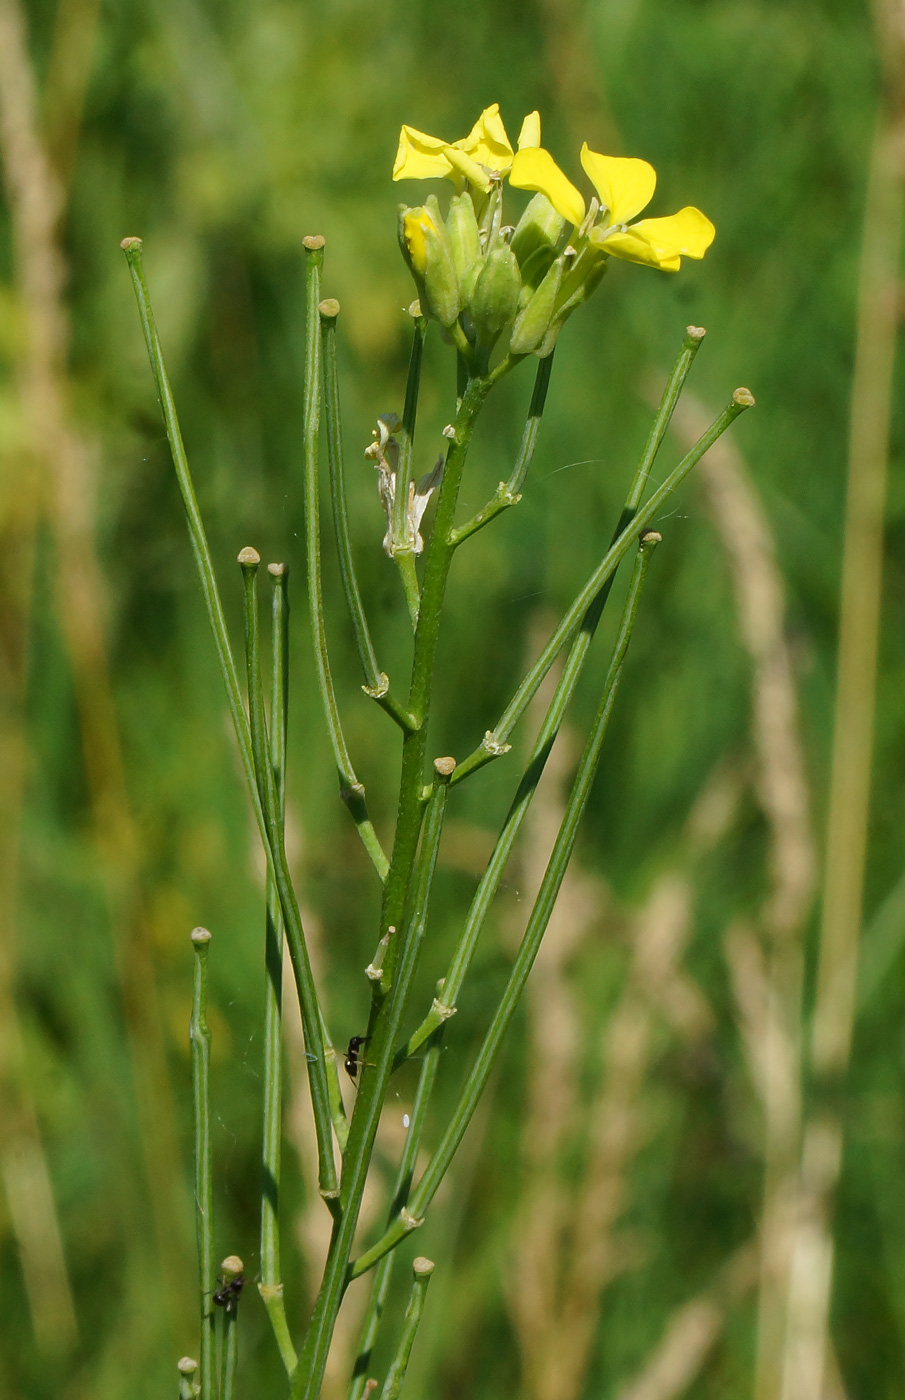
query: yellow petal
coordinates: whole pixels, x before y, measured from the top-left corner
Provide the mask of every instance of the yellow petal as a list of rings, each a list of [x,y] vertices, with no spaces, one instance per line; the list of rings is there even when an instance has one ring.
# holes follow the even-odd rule
[[[393,168],[393,181],[404,179],[443,178],[451,175],[451,166],[444,153],[447,143],[405,125],[401,129],[398,149]]]
[[[641,159],[612,157],[592,152],[585,142],[581,150],[581,163],[598,193],[602,206],[609,211],[609,222],[613,224],[626,223],[648,205],[656,187],[656,172],[649,163]]]
[[[477,164],[502,174],[508,171],[512,162],[512,148],[499,113],[499,104],[494,104],[484,110],[468,136],[452,144],[454,149],[462,151]]]
[[[540,147],[541,141],[541,128],[539,112],[535,111],[526,116],[522,124],[518,139],[518,149]]]
[[[622,231],[616,231],[599,240],[591,239],[606,252],[627,260],[671,271],[679,270],[682,255],[701,259],[713,240],[716,231],[710,220],[698,209],[688,206],[673,216],[643,220]]]
[[[585,217],[585,203],[579,191],[570,182],[546,150],[539,147],[524,147],[518,151],[514,157],[509,177],[510,184],[517,188],[541,192],[561,215],[575,225],[580,224]]]

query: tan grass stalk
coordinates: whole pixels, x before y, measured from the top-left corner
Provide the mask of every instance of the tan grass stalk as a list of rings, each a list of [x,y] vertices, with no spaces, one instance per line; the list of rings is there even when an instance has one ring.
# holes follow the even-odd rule
[[[792,1268],[782,1400],[819,1400],[824,1387],[833,1268],[832,1206],[842,1161],[842,1123],[828,1093],[843,1082],[851,1051],[867,844],[881,595],[884,521],[893,367],[898,336],[900,263],[905,192],[905,7],[900,0],[877,0],[874,12],[885,83],[871,153],[860,267],[856,355],[852,392],[848,482],[841,591],[837,683],[817,985],[811,1041],[811,1067],[817,1094],[806,1124],[802,1151],[800,1219]]]
[[[736,1307],[755,1284],[758,1270],[756,1246],[748,1243],[731,1256],[708,1289],[676,1310],[667,1324],[661,1339],[638,1376],[617,1392],[617,1400],[674,1400],[683,1393],[699,1373],[723,1328],[727,1314]]]
[[[126,789],[106,648],[104,590],[94,540],[94,454],[73,426],[68,387],[69,326],[64,294],[67,276],[58,233],[65,198],[41,136],[37,100],[21,0],[0,0],[0,152],[12,226],[15,280],[25,327],[25,347],[17,370],[31,460],[36,470],[36,491],[51,530],[56,556],[57,609],[75,686],[95,834],[115,937],[119,980],[129,1035],[146,1177],[145,1188],[156,1230],[162,1308],[178,1310],[190,1273],[188,1203],[183,1182],[148,933],[136,896],[139,848]]]
[[[755,1395],[758,1400],[773,1400],[779,1389],[785,1342],[786,1304],[794,1239],[801,1123],[801,1045],[803,936],[815,889],[816,859],[810,816],[810,797],[798,725],[798,700],[792,660],[785,634],[785,592],[769,525],[736,443],[717,443],[700,464],[707,502],[726,554],[738,614],[740,636],[751,661],[752,729],[758,798],[768,824],[770,847],[770,887],[758,921],[768,950],[763,960],[752,933],[736,930],[728,945],[750,1070],[763,1107],[765,1180],[761,1240],[761,1272]],[[686,393],[678,407],[672,423],[683,444],[695,436],[707,410]],[[743,962],[747,975],[738,975]]]

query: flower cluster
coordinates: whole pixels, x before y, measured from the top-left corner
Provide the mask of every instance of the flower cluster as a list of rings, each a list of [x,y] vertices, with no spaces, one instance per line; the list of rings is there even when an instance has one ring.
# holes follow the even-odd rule
[[[668,271],[679,270],[682,256],[702,258],[714,237],[714,226],[698,209],[688,206],[671,216],[630,222],[649,204],[656,186],[656,172],[645,160],[605,156],[582,146],[581,164],[597,194],[588,203],[541,144],[540,114],[526,116],[514,151],[496,105],[486,108],[468,136],[450,143],[403,125],[393,173],[394,180],[448,178],[457,186],[445,219],[433,194],[420,207],[400,207],[400,244],[418,287],[423,312],[450,329],[459,326],[480,365],[487,365],[492,347],[509,326],[508,355],[550,355],[564,321],[596,289],[612,256]],[[502,214],[502,185],[505,178],[512,187],[535,192],[517,225],[505,225]]]

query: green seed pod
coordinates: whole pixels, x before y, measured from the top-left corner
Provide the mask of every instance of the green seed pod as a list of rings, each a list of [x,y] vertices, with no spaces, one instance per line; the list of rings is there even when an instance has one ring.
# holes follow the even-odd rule
[[[521,282],[517,260],[507,244],[501,243],[490,251],[483,260],[468,307],[469,312],[479,336],[485,343],[492,344],[504,327],[517,313]]]
[[[561,256],[552,265],[538,287],[517,315],[510,340],[509,351],[513,354],[528,354],[536,350],[545,337],[554,314],[563,274],[564,260]]]
[[[431,196],[424,205],[412,208],[400,207],[400,246],[416,282],[423,311],[448,328],[457,320],[461,305],[459,288],[450,240],[435,197]]]
[[[565,221],[543,194],[538,193],[530,201],[516,227],[510,245],[520,265],[523,282],[534,289],[539,286],[555,257],[557,245],[565,228]]]

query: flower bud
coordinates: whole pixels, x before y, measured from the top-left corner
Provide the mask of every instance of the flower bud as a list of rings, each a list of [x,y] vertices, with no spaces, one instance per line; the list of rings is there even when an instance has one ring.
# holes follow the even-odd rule
[[[400,246],[418,287],[423,311],[448,327],[456,321],[460,308],[460,295],[449,236],[435,197],[431,196],[424,205],[412,208],[400,207]]]
[[[466,192],[451,199],[446,221],[454,264],[458,278],[462,302],[467,303],[474,286],[481,264],[481,246],[478,226],[470,193]]]
[[[520,265],[523,282],[532,288],[538,287],[556,256],[556,248],[565,227],[565,221],[543,194],[538,193],[530,201],[516,227],[510,245]]]
[[[554,314],[563,276],[564,258],[560,257],[554,261],[537,289],[531,295],[516,317],[510,341],[509,350],[511,354],[529,354],[536,350],[545,337]]]
[[[479,337],[485,344],[492,345],[506,324],[517,313],[521,282],[517,260],[508,244],[500,243],[489,252],[483,260],[468,307],[472,319]]]

